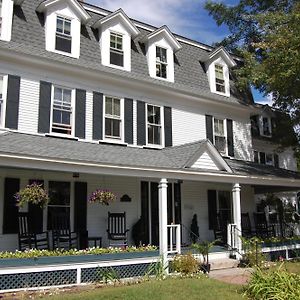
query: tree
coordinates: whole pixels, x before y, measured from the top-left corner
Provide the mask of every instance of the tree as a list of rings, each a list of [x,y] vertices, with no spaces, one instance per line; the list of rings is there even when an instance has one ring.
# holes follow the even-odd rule
[[[251,85],[266,95],[273,95],[274,106],[290,114],[294,125],[299,128],[300,120],[300,4],[298,0],[241,0],[237,5],[231,6],[216,2],[208,1],[205,6],[209,13],[215,20],[218,25],[227,25],[231,34],[220,43],[230,51],[241,56],[244,60],[243,66],[235,71],[241,89]]]

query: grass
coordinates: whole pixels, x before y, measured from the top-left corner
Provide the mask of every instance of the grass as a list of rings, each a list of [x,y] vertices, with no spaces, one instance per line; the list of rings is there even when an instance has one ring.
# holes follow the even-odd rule
[[[187,300],[185,299],[194,300],[202,300],[200,299],[211,300],[219,299],[226,300],[231,300],[244,299],[241,294],[241,288],[238,286],[227,284],[204,277],[199,279],[193,278],[180,279],[180,278],[167,279],[162,281],[150,281],[128,286],[108,287],[110,286],[96,289],[91,289],[87,291],[83,291],[78,290],[72,293],[63,293],[59,295],[43,298],[45,299],[58,300],[62,299],[66,300],[70,299],[91,300],[100,300],[104,299],[115,300],[163,300]]]
[[[279,262],[276,263],[276,266],[270,268],[270,272],[271,271],[277,270],[280,265],[282,270],[286,270],[287,272],[296,274],[300,275],[300,261],[286,261],[282,263]],[[282,264],[282,267],[281,265]]]

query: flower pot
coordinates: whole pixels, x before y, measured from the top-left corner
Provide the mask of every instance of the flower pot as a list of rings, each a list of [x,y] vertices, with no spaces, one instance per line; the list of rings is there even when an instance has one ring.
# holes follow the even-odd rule
[[[211,264],[202,264],[201,267],[201,271],[202,271],[206,274],[210,272]]]

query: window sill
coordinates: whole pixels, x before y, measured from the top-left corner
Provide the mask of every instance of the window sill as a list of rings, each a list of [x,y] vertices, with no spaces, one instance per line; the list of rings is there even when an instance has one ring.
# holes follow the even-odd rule
[[[212,92],[212,93],[226,97],[230,97],[230,93],[225,93],[219,92],[215,90],[214,90],[210,92]]]
[[[99,140],[98,143],[101,144],[110,144],[115,145],[128,146],[128,144],[120,140],[110,139],[106,139],[102,140]]]
[[[164,147],[162,145],[158,145],[148,144],[142,147],[144,148],[151,149],[162,150]]]
[[[155,79],[167,82],[175,82],[171,80],[170,79],[156,76],[155,76],[151,78],[155,78]]]
[[[48,134],[45,134],[45,136],[50,137],[57,138],[66,139],[78,141],[79,139],[76,137],[65,134],[50,133],[46,133]]]
[[[129,72],[132,70],[127,69],[127,68],[116,65],[110,64],[107,65],[107,66],[112,68],[121,70]]]
[[[79,56],[76,56],[71,53],[61,51],[53,49],[54,50],[47,50],[47,51],[58,54],[73,58],[78,59],[79,59]]]

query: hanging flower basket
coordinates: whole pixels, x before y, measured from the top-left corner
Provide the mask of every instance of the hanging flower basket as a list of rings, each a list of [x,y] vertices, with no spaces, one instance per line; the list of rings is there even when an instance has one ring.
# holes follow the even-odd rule
[[[95,191],[89,196],[88,201],[88,202],[93,203],[99,203],[104,205],[108,205],[112,202],[116,201],[116,195],[112,192],[108,190],[100,189],[98,189]]]
[[[22,207],[27,203],[31,203],[37,205],[42,208],[43,208],[47,205],[49,201],[49,197],[48,194],[43,187],[42,184],[39,184],[35,182],[31,184],[26,186],[26,187],[15,194],[15,198],[17,201],[17,206]]]

